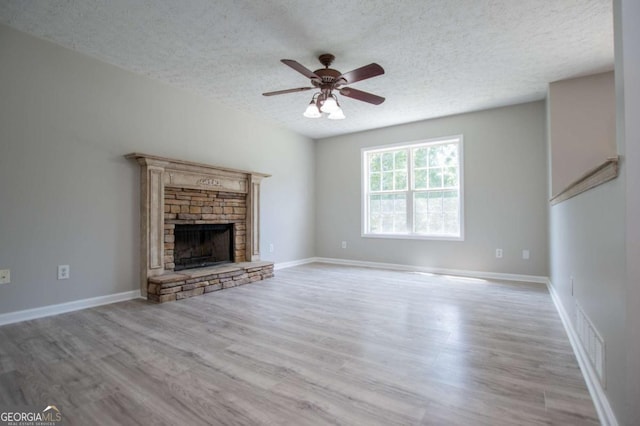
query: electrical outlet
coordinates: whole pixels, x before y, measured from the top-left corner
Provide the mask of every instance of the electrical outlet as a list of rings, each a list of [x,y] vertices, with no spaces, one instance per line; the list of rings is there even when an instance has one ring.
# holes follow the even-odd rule
[[[272,253],[274,252],[274,245],[275,244],[271,243],[269,245],[269,252]]]
[[[502,258],[503,256],[503,250],[501,249],[496,249],[495,253],[495,257],[498,258]]]
[[[530,251],[527,249],[523,249],[522,252],[522,259],[525,260],[529,260],[530,258]]]
[[[0,271],[0,284],[9,284],[10,282],[10,270],[8,269],[3,269],[1,270]]]
[[[57,274],[57,279],[60,280],[65,280],[70,278],[70,266],[68,265],[58,265]]]
[[[342,249],[346,249],[347,247],[347,241],[342,241],[341,243],[341,247]]]

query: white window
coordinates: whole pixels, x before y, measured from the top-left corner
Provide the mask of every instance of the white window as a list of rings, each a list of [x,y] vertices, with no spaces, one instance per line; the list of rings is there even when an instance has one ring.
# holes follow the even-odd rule
[[[448,239],[463,240],[463,203],[462,136],[457,136],[392,146],[368,148],[362,149],[363,199],[363,236],[373,237]]]

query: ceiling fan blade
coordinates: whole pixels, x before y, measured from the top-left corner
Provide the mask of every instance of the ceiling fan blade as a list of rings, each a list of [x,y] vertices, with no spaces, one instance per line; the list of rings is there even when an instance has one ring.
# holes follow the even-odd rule
[[[307,78],[321,80],[321,78],[316,74],[301,64],[294,60],[286,59],[282,59],[281,62],[297,71],[302,74],[306,76]]]
[[[309,90],[313,89],[313,87],[302,87],[298,88],[295,88],[282,90],[263,93],[263,96],[270,96],[297,92]]]
[[[376,63],[371,63],[371,64],[361,67],[346,73],[342,74],[338,79],[342,79],[346,80],[346,84],[351,84],[355,82],[363,80],[384,74],[384,70],[381,66]]]
[[[341,95],[358,100],[373,104],[378,105],[384,102],[386,98],[359,90],[347,87],[339,89]]]

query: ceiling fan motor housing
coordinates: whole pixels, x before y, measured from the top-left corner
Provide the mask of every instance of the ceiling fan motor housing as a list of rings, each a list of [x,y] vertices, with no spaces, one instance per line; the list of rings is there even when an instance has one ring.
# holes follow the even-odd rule
[[[314,86],[320,88],[323,92],[327,91],[329,92],[335,88],[338,84],[338,79],[342,74],[340,71],[330,68],[329,67],[335,59],[334,55],[327,53],[318,56],[319,61],[326,67],[314,71],[314,73],[322,79],[319,83],[317,80],[311,82]]]
[[[342,76],[340,72],[334,69],[328,68],[319,69],[313,72],[322,79],[320,80],[322,81],[312,80],[312,84],[322,90],[328,90],[333,89],[334,85],[337,81],[338,77]]]

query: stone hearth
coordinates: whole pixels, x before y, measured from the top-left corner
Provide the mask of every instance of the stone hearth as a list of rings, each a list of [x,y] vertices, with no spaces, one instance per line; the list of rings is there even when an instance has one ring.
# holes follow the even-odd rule
[[[253,172],[249,172],[142,154],[132,153],[126,157],[137,160],[141,167],[141,292],[151,301],[160,302],[176,300],[273,277],[273,262],[260,262],[259,201],[261,180],[269,175]],[[175,225],[227,225],[233,234],[231,238],[233,262],[215,266],[175,271]]]
[[[147,298],[152,301],[163,302],[178,300],[240,285],[254,282],[273,277],[273,262],[244,262],[219,266],[184,270],[172,273],[167,273],[149,278]]]

